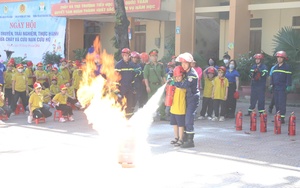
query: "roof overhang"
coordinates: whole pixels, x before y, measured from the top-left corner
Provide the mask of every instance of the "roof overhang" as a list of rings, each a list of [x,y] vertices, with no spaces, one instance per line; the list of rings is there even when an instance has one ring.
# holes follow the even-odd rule
[[[265,10],[280,9],[299,8],[300,8],[300,3],[299,1],[297,2],[290,2],[274,3],[256,4],[252,4],[248,5],[248,10],[252,11],[259,10]],[[195,8],[195,13],[210,13],[223,12],[227,12],[230,10],[230,6],[212,6],[210,7],[199,7]]]

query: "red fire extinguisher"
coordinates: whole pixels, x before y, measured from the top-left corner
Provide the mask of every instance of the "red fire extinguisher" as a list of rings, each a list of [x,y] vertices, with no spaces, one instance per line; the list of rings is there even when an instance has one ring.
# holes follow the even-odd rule
[[[257,119],[255,110],[254,109],[251,113],[250,118],[250,131],[256,131],[256,127],[257,121],[256,122]]]
[[[175,89],[176,87],[172,85],[167,85],[166,88],[166,93],[165,102],[165,106],[172,106],[173,99],[175,91]]]
[[[266,132],[267,130],[267,114],[264,110],[264,112],[260,114],[260,132]]]
[[[242,119],[243,115],[241,110],[239,110],[236,115],[236,129],[237,131],[241,131],[242,129]]]
[[[281,116],[279,110],[276,115],[274,117],[274,134],[281,134]]]
[[[292,112],[289,118],[289,124],[288,131],[288,135],[293,136],[295,136],[296,132],[296,117],[294,113],[295,112]]]

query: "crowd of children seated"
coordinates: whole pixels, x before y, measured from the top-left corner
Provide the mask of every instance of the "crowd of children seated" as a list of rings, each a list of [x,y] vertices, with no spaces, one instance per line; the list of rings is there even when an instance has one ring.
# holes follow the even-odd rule
[[[64,59],[61,60],[61,65],[57,67],[50,64],[45,65],[41,62],[34,65],[30,60],[25,64],[16,64],[14,58],[11,58],[6,65],[6,69],[3,73],[3,83],[0,82],[0,116],[9,118],[15,114],[21,105],[28,115],[27,122],[32,123],[33,119],[46,118],[52,116],[51,108],[61,111],[61,117],[59,118],[59,122],[74,121],[72,108],[81,109],[81,106],[77,99],[76,92],[78,89],[82,74],[81,65],[83,64],[79,61],[72,62]],[[5,123],[0,119],[0,125]]]

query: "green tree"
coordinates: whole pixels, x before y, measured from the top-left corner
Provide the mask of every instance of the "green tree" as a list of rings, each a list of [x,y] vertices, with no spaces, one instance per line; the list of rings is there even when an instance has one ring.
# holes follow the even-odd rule
[[[113,40],[115,40],[114,45],[118,50],[115,54],[115,59],[118,60],[120,56],[121,52],[121,49],[125,48],[129,48],[128,28],[128,27],[130,23],[128,19],[127,18],[125,7],[124,0],[114,0],[115,16],[115,36]]]

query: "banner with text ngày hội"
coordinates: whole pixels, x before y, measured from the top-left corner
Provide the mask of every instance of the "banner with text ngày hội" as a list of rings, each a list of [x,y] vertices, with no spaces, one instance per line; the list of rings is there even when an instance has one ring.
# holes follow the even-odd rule
[[[15,52],[10,57],[26,57],[27,60],[31,60],[35,64],[42,61],[43,54],[48,51],[57,53],[64,57],[64,53],[66,22],[66,18],[56,17],[51,17],[51,5],[60,2],[60,0],[53,0],[37,1],[32,1],[13,3],[0,3],[0,18],[1,22],[0,27],[0,52],[2,60],[6,60],[7,56],[6,51],[11,51]]]

